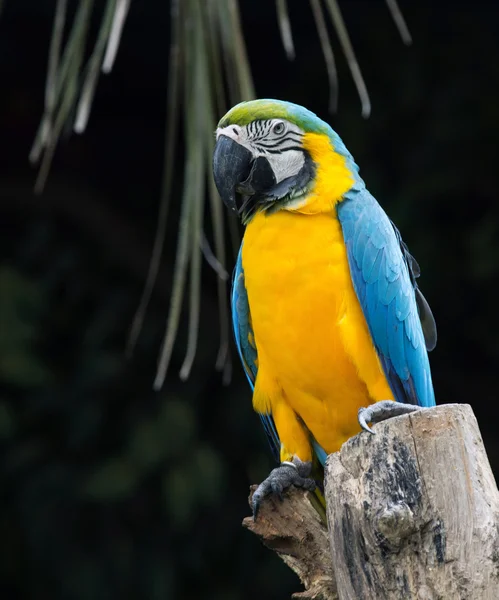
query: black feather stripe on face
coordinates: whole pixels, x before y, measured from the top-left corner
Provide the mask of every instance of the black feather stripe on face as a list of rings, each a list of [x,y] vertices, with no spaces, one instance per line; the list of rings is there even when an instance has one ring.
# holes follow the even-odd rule
[[[254,146],[261,152],[263,153],[274,154],[281,154],[286,151],[303,151],[303,148],[299,146],[291,146],[274,150],[276,149],[268,149],[263,147],[259,147],[259,146],[255,144]]]
[[[286,151],[302,151],[301,142],[303,133],[286,127],[283,132],[277,134],[272,131],[277,122],[274,120],[257,120],[248,124],[247,129],[249,146],[256,152],[263,154],[279,154]],[[283,121],[277,121],[279,124]]]

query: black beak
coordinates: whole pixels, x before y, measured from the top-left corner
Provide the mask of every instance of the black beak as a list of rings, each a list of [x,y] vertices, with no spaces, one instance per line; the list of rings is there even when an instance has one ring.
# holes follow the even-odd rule
[[[238,186],[249,177],[251,170],[253,156],[251,152],[235,141],[227,136],[221,135],[218,139],[215,146],[213,158],[213,172],[215,184],[222,199],[226,206],[233,211],[237,211],[236,195]]]
[[[256,202],[277,183],[272,169],[267,159],[263,157],[254,158],[251,152],[229,137],[221,135],[216,142],[213,159],[213,171],[215,183],[222,199],[228,208],[234,211],[242,211],[244,217],[245,210],[250,208],[249,203]],[[240,200],[241,206],[237,207]]]

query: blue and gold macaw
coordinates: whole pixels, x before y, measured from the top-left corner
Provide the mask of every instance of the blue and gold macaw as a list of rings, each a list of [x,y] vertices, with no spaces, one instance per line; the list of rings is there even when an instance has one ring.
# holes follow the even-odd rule
[[[310,476],[314,462],[324,464],[326,456],[359,431],[359,424],[369,431],[368,423],[435,404],[427,351],[436,345],[436,326],[429,306],[418,288],[419,267],[402,240],[399,232],[367,188],[350,153],[332,128],[307,109],[288,102],[273,100],[257,100],[236,105],[222,118],[217,128],[213,165],[215,182],[225,205],[239,213],[246,227],[234,274],[232,297],[232,313],[236,341],[243,366],[253,390],[253,405],[261,420],[280,464],[259,487],[253,497],[254,515],[262,499],[271,492],[279,493],[291,484],[311,489],[316,485]]]

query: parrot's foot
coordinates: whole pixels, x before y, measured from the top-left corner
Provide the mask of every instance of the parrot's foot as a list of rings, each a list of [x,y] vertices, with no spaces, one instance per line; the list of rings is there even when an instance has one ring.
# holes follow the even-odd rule
[[[369,422],[374,423],[382,421],[393,417],[411,413],[424,408],[410,404],[406,404],[389,400],[385,400],[374,403],[366,408],[360,408],[358,412],[358,421],[362,429],[373,434],[375,433],[368,425]]]
[[[302,462],[297,457],[293,457],[293,462],[282,462],[279,467],[272,470],[268,477],[261,483],[253,494],[252,502],[253,517],[255,521],[261,503],[264,498],[272,493],[277,494],[281,499],[283,491],[292,485],[303,488],[310,491],[314,490],[316,485],[314,480],[309,478],[312,468],[312,462]]]

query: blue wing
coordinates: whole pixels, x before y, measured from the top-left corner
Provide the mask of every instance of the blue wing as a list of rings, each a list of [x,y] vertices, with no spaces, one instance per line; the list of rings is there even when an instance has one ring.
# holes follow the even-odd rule
[[[367,190],[352,189],[339,205],[337,210],[344,236],[353,283],[383,368],[396,400],[427,407],[435,405],[427,348],[431,350],[436,345],[436,327],[428,304],[417,287],[416,279],[419,275],[419,267],[404,244],[398,231],[377,202]]]
[[[251,324],[251,319],[242,263],[242,246],[241,246],[234,271],[232,286],[232,296],[231,303],[234,335],[236,344],[246,375],[253,391],[257,373],[257,351],[254,341],[254,337]],[[275,458],[279,461],[280,449],[280,442],[272,415],[270,414],[259,414]]]

